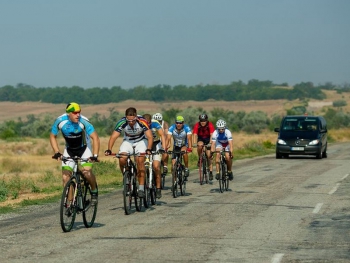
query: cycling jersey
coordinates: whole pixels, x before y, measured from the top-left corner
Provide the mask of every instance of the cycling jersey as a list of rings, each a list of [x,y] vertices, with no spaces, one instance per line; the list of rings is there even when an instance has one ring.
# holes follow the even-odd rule
[[[162,127],[158,121],[153,119],[151,121],[150,129],[151,127],[153,137],[153,141],[154,143],[158,143],[160,140],[160,135],[158,131],[158,130],[162,128]]]
[[[211,134],[215,131],[214,125],[210,122],[207,122],[205,126],[200,125],[200,122],[198,122],[194,125],[193,130],[193,134],[197,134],[198,136],[198,138],[205,139],[209,139]]]
[[[126,117],[124,117],[120,120],[117,123],[114,129],[118,132],[120,133],[124,130],[124,140],[131,142],[138,142],[146,138],[145,135],[145,130],[146,132],[150,128],[148,123],[146,119],[145,119],[141,116],[138,115],[137,118],[136,122],[132,127],[128,125],[128,122]]]
[[[57,136],[60,130],[64,138],[66,143],[66,147],[70,150],[79,150],[85,147],[91,148],[91,143],[90,136],[95,130],[93,126],[86,117],[80,115],[78,123],[72,122],[67,114],[63,114],[56,119],[51,129],[51,133]]]
[[[188,134],[192,134],[190,127],[186,124],[184,124],[182,129],[179,132],[176,128],[176,124],[174,124],[168,128],[168,134],[171,134],[173,138],[174,142],[174,146],[181,147],[186,145],[186,146],[188,145],[187,136]]]
[[[229,129],[224,129],[226,130],[222,133],[221,133],[217,130],[214,131],[212,135],[212,141],[220,144],[225,147],[228,145],[228,141],[233,141],[232,134]]]

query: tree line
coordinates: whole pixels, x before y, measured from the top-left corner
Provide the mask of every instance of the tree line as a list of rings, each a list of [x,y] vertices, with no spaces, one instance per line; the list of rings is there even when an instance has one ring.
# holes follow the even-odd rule
[[[321,89],[337,89],[338,87],[330,83],[322,85],[316,86],[311,82],[302,82],[291,87],[286,83],[276,84],[271,81],[261,81],[253,79],[245,83],[241,81],[236,81],[226,85],[213,84],[189,86],[183,85],[172,86],[168,85],[158,85],[151,87],[139,86],[129,89],[124,89],[119,86],[114,86],[110,88],[102,87],[97,87],[85,89],[79,86],[65,87],[43,87],[37,88],[33,86],[24,84],[19,84],[15,86],[7,85],[0,88],[0,101],[22,102],[27,101],[38,101],[57,104],[64,103],[68,101],[75,101],[79,97],[79,103],[88,104],[101,104],[121,102],[129,99],[140,100],[146,100],[158,102],[191,100],[198,101],[205,101],[210,99],[228,101],[262,100],[279,99],[286,99],[290,100],[310,98],[322,100],[327,97]],[[346,86],[343,91],[348,91]]]

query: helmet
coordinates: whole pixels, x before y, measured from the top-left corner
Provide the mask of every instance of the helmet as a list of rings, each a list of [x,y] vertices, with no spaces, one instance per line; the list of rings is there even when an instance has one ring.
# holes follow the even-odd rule
[[[216,122],[216,127],[219,128],[225,128],[226,126],[226,122],[224,120],[220,119]]]
[[[177,116],[176,118],[176,122],[184,122],[184,117],[182,116]]]
[[[159,120],[157,121],[162,121],[163,119],[163,117],[161,113],[155,113],[152,117],[152,119]]]
[[[206,114],[203,114],[199,115],[199,120],[202,121],[207,121],[208,119],[208,115]]]
[[[69,103],[66,107],[66,113],[81,111],[81,109],[79,105],[80,104],[74,103],[76,102],[73,102]]]

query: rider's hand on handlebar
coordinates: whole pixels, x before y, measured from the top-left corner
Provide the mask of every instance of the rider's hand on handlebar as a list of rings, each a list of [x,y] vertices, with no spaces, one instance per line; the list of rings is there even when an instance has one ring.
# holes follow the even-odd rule
[[[52,157],[52,158],[57,160],[61,159],[62,155],[60,152],[55,153]]]
[[[146,154],[151,155],[152,154],[152,150],[150,149],[146,149]]]
[[[211,151],[210,154],[209,158],[212,159],[214,154],[215,153]]]
[[[98,156],[93,156],[89,158],[91,162],[98,162]]]
[[[104,154],[107,156],[112,154],[111,150],[106,150],[105,149]]]
[[[192,148],[187,148],[186,152],[187,151],[189,153],[193,152],[192,151]]]

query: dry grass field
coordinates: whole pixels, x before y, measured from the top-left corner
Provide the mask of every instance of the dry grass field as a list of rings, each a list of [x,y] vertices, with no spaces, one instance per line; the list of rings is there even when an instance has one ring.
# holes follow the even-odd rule
[[[60,186],[60,163],[51,158],[52,150],[49,144],[49,140],[39,139],[26,139],[25,141],[11,142],[0,141],[0,172],[1,180],[10,181],[22,180],[22,182],[29,182],[35,180],[40,188],[44,184],[51,183]],[[127,107],[133,106],[140,110],[151,113],[160,112],[164,109],[176,108],[181,109],[188,107],[200,107],[209,112],[215,108],[221,108],[234,111],[243,111],[247,112],[256,111],[261,111],[265,112],[270,116],[275,113],[283,115],[287,109],[300,104],[299,101],[276,100],[260,101],[247,101],[237,102],[211,101],[199,102],[191,101],[176,103],[158,103],[146,101],[136,101],[130,100],[119,103],[112,103],[104,105],[86,105],[82,104],[82,111],[85,116],[90,117],[95,113],[108,116],[111,108],[120,112],[124,112]],[[37,115],[45,113],[51,113],[58,116],[64,112],[66,104],[55,104],[26,102],[22,103],[4,102],[0,102],[0,123],[9,120],[25,119],[27,115],[32,114]],[[326,107],[332,107],[333,101],[340,100],[345,100],[348,104],[343,110],[350,113],[350,95],[347,93],[341,94],[331,91],[326,91],[327,95],[327,99],[322,101],[310,100],[308,110],[312,111],[316,114],[322,114]],[[234,133],[234,144],[236,149],[241,148],[249,142],[254,141],[259,142],[268,141],[275,143],[276,137],[276,133],[271,132],[258,135],[249,135],[242,133]],[[35,193],[29,191],[22,192],[14,198],[10,198],[4,202],[0,202],[0,206],[19,203],[23,200],[28,199],[40,198],[48,195],[43,193]],[[349,140],[349,130],[330,132],[331,137],[338,141],[345,141]],[[107,146],[108,138],[101,138],[101,146],[100,157],[101,161],[114,161],[109,157],[101,156]],[[118,139],[116,144],[113,150],[117,150],[122,139]],[[61,145],[61,152],[64,146],[62,140]]]

